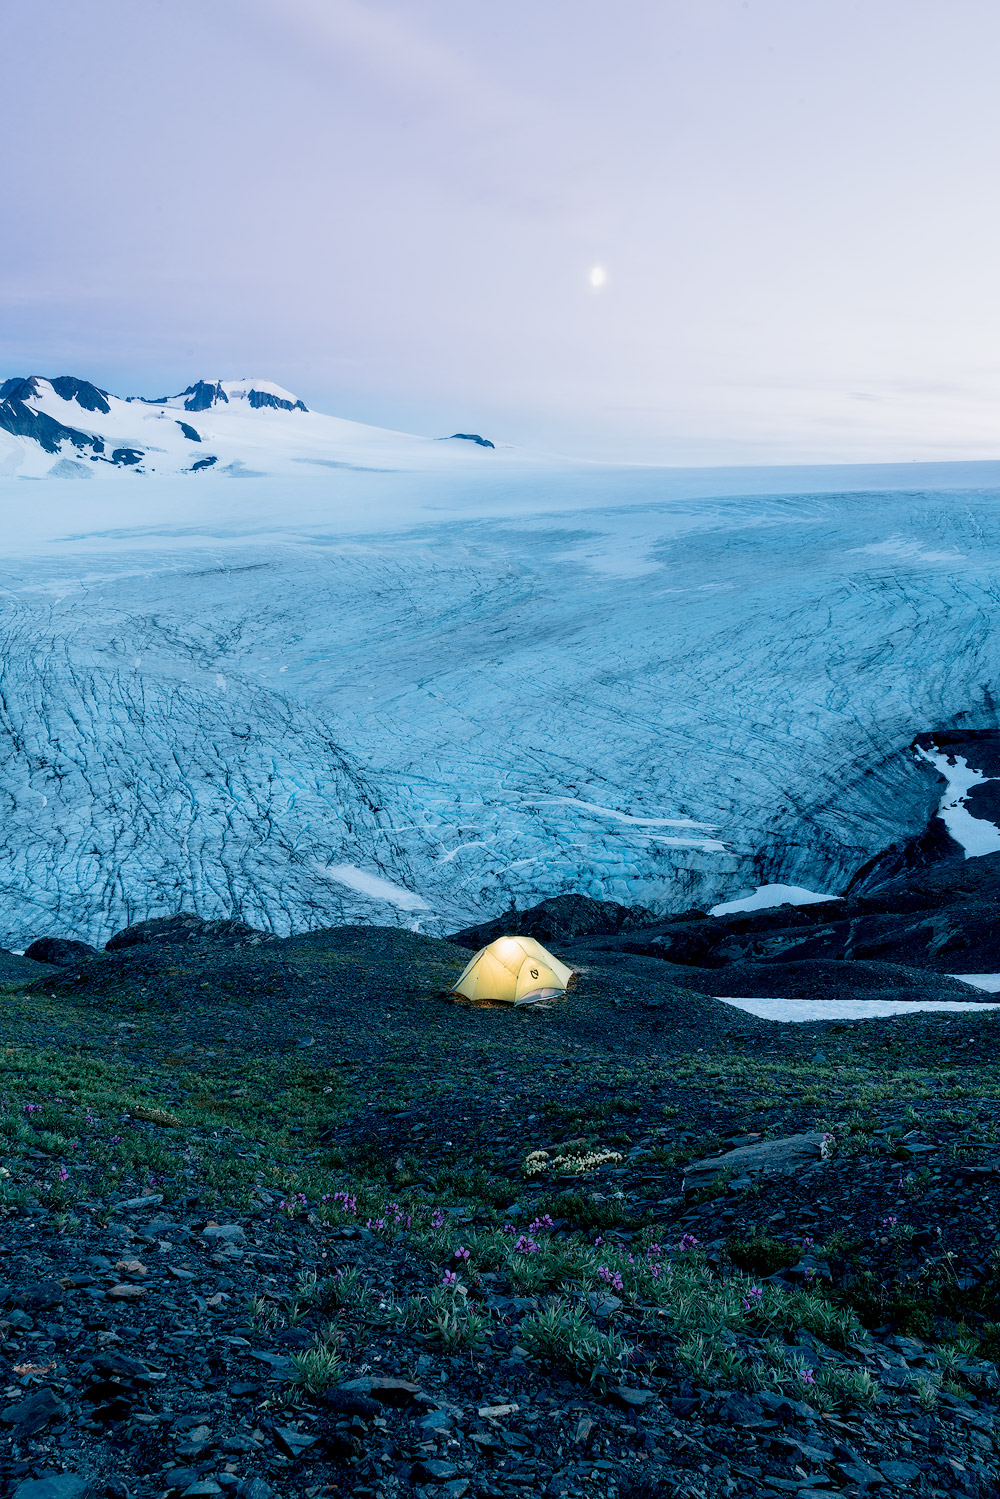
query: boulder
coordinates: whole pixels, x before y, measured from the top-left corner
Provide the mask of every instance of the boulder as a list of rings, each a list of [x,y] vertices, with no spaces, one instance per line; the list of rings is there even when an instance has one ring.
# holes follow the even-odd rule
[[[246,1241],[246,1235],[244,1229],[238,1224],[217,1224],[213,1223],[204,1228],[202,1235],[206,1239],[228,1243],[241,1243]]]
[[[781,1173],[795,1173],[826,1158],[829,1144],[827,1136],[819,1132],[806,1132],[788,1137],[738,1147],[722,1154],[690,1163],[685,1170],[683,1180],[684,1192],[689,1195],[697,1192],[710,1185],[721,1172],[730,1172],[738,1178]]]
[[[71,966],[98,955],[98,950],[86,943],[70,939],[46,937],[34,940],[25,951],[25,958],[38,962],[60,966]]]
[[[87,1480],[78,1475],[68,1472],[53,1472],[44,1473],[40,1478],[23,1480],[13,1491],[12,1499],[90,1499],[95,1491]]]
[[[67,1408],[51,1388],[45,1387],[0,1411],[0,1423],[16,1428],[15,1439],[23,1440],[41,1430],[48,1422],[60,1419],[67,1414]]]

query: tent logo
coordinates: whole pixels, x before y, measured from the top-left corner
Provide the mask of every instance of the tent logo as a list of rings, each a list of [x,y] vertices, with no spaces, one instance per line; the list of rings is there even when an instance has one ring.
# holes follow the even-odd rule
[[[537,980],[539,977],[539,972],[537,968],[530,968],[530,975],[533,979]]]

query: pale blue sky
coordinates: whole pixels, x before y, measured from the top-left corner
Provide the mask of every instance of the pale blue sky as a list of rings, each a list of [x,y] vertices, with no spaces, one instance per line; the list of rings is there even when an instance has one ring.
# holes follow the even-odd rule
[[[433,434],[465,429],[547,450],[675,463],[781,462],[1000,456],[999,8],[994,0],[415,0],[9,0],[0,6],[0,81],[5,147],[0,163],[0,373],[79,373],[123,393],[163,394],[202,376],[268,375],[332,413]],[[607,281],[595,292],[588,275],[599,264]]]

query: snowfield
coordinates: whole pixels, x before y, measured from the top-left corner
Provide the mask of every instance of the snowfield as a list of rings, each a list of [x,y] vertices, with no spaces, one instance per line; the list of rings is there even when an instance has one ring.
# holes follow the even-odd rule
[[[957,1013],[969,1016],[982,1012],[990,1012],[1000,1007],[996,1004],[955,1001],[817,1000],[771,999],[735,999],[720,997],[722,1002],[763,1019],[787,1023],[825,1022],[831,1020],[862,1020],[904,1016],[913,1013]]]
[[[908,748],[917,734],[954,725],[996,726],[1000,464],[873,470],[676,472],[579,464],[466,442],[404,437],[294,409],[253,408],[237,393],[220,408],[178,415],[213,431],[221,463],[204,472],[137,472],[87,460],[90,483],[50,474],[66,455],[29,452],[28,439],[1,433],[22,455],[0,487],[5,514],[0,659],[0,943],[19,948],[43,933],[102,940],[129,921],[183,908],[211,916],[234,912],[279,932],[348,920],[402,923],[442,932],[567,889],[670,911],[743,900],[765,885],[836,894],[875,852],[924,828],[943,798],[942,770]],[[167,428],[179,410],[120,401],[129,413]],[[223,424],[244,424],[224,448]]]

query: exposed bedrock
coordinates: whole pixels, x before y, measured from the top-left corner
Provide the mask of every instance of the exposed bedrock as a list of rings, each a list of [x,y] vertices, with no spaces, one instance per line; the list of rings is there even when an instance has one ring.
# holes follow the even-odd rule
[[[934,997],[916,992],[913,969],[935,975],[1000,974],[1000,935],[995,918],[1000,898],[1000,853],[969,860],[955,855],[930,868],[901,875],[869,894],[850,895],[843,900],[712,917],[695,912],[665,918],[639,929],[589,935],[569,944],[572,953],[625,951],[662,959],[673,970],[673,982],[684,983],[684,973],[691,968],[690,984],[707,992],[741,997],[793,995],[818,998],[852,984],[858,991],[914,988],[907,998]]]

